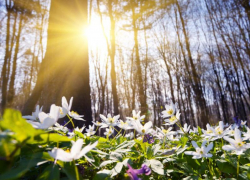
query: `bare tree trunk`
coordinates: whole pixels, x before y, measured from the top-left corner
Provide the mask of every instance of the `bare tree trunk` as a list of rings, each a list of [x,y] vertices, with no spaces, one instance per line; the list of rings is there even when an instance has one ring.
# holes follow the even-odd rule
[[[16,77],[17,61],[17,57],[19,49],[19,45],[20,41],[22,28],[23,24],[23,12],[21,12],[19,21],[18,32],[16,38],[16,43],[14,55],[13,60],[12,68],[12,72],[9,85],[9,89],[8,93],[7,98],[8,105],[11,105],[15,95],[15,90],[14,85]]]
[[[82,26],[88,26],[88,21],[87,17],[88,13],[88,0],[52,0],[51,3],[48,32],[48,39],[46,55],[41,65],[37,80],[37,83],[30,97],[26,103],[22,114],[30,114],[39,99],[43,102],[44,110],[47,111],[52,103],[60,105],[62,96],[65,96],[68,100],[72,95],[74,98],[72,109],[78,113],[84,115],[84,119],[86,119],[85,125],[87,126],[92,123],[92,114],[90,94],[89,73],[88,48],[87,37],[82,37]],[[83,121],[76,121],[75,126],[82,126]]]
[[[142,74],[140,58],[139,53],[138,33],[138,31],[136,23],[135,8],[133,5],[132,10],[132,21],[134,34],[135,52],[135,57],[137,72],[138,83],[139,91],[139,99],[141,107],[141,110],[142,114],[146,115],[148,107],[147,106],[145,99],[144,89],[143,84]],[[147,120],[147,116],[145,120],[146,122]]]

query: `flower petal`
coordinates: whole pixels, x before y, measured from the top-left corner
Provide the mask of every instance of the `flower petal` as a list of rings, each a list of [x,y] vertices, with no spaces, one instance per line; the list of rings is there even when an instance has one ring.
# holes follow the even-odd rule
[[[226,151],[230,151],[235,150],[235,147],[234,147],[230,145],[225,145],[221,148]]]
[[[196,142],[194,141],[191,142],[193,146],[195,149],[198,148],[199,148]]]
[[[56,148],[52,149],[54,150],[48,152],[52,158],[53,157],[55,159],[67,162],[69,162],[73,160],[72,155],[69,153],[64,151],[64,150]]]
[[[70,152],[73,158],[77,156],[80,152],[83,144],[83,139],[78,139],[73,145],[71,148],[71,151]]]
[[[79,154],[79,156],[74,159],[79,159],[80,158],[90,151],[91,150],[97,146],[98,142],[97,140],[96,142],[91,145],[88,145],[83,148]]]

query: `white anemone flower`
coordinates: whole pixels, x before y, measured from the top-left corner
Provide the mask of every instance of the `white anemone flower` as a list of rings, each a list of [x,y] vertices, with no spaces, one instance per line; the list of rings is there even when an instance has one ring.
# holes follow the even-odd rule
[[[51,155],[50,156],[57,160],[64,161],[64,162],[68,162],[79,159],[87,153],[94,148],[95,148],[98,143],[98,141],[97,141],[91,145],[89,145],[85,146],[82,150],[83,140],[84,139],[79,139],[75,142],[72,142],[73,144],[70,151],[69,152],[59,148],[55,148],[51,151],[47,152]]]
[[[213,129],[214,134],[213,132],[212,136],[214,136],[213,139],[214,140],[221,138],[228,134],[229,130],[229,128],[225,129],[224,130],[224,125],[223,121],[220,121],[219,124],[220,125],[214,128],[216,129]]]
[[[202,129],[203,135],[201,136],[205,137],[203,136],[207,137],[211,137],[213,135],[214,131],[213,127],[209,126],[211,125],[209,124],[206,125],[207,129],[207,130]]]
[[[235,154],[239,155],[243,154],[243,152],[249,148],[250,148],[250,143],[246,143],[242,141],[241,132],[238,128],[235,128],[234,135],[234,139],[230,138],[226,136],[223,138],[231,144],[229,145],[224,145],[222,148],[223,150],[228,151],[234,151],[235,153]]]
[[[61,131],[65,133],[68,132],[68,128],[64,126],[63,126],[56,122],[54,125],[55,125],[55,127],[51,127],[48,129],[59,131]]]
[[[125,137],[131,140],[134,138],[134,132],[131,132],[127,134],[126,133]]]
[[[242,119],[241,123],[241,127],[242,127],[246,126],[247,122],[248,121],[243,121]]]
[[[27,122],[29,122],[34,128],[41,129],[47,129],[52,126],[56,123],[59,117],[60,111],[60,107],[59,107],[54,104],[53,105],[52,104],[50,108],[50,112],[51,113],[47,114],[43,112],[41,112],[38,114],[39,120],[39,122],[31,121],[28,120]]]
[[[205,144],[206,146],[206,141],[203,141],[201,147],[199,147],[195,141],[193,141],[191,142],[196,151],[185,151],[184,153],[187,155],[191,155],[193,156],[192,159],[199,159],[203,157],[208,158],[208,157],[212,157],[212,154],[208,153],[213,147],[213,143],[211,142],[206,148]]]
[[[171,116],[169,119],[166,119],[163,121],[167,122],[163,125],[172,125],[179,121],[180,119],[180,114],[179,109],[176,114],[176,115]]]
[[[187,133],[188,133],[190,129],[190,124],[188,127],[187,123],[185,123],[182,129],[184,130],[178,130],[178,133],[182,134]],[[183,133],[183,131],[184,131],[184,132]]]
[[[114,129],[110,127],[105,129],[107,131],[103,133],[105,134],[103,135],[105,135],[109,137],[110,136],[114,133]]]
[[[117,115],[113,117],[112,118],[111,114],[108,114],[107,117],[107,119],[104,115],[100,114],[100,117],[103,122],[102,121],[102,126],[99,128],[113,127],[118,125],[118,121],[120,117],[120,115]]]
[[[167,138],[168,140],[173,141],[179,141],[181,137],[180,135],[175,135],[177,136],[172,135],[168,135]]]
[[[224,130],[225,126],[223,122],[224,121],[220,121],[218,126],[214,128],[209,125],[207,125],[207,129],[208,129],[205,133],[204,131],[202,132],[206,134],[203,134],[207,137],[205,138],[211,137],[210,139],[214,141],[215,140],[221,138],[222,138],[229,133],[229,128],[225,129]],[[212,134],[211,132],[212,130]]]
[[[164,138],[165,136],[174,135],[178,133],[174,131],[171,131],[173,127],[169,127],[167,130],[162,127],[161,128],[161,129],[157,127],[156,128],[160,135],[161,134]]]
[[[62,118],[66,116],[67,113],[68,115],[70,111],[72,106],[73,98],[72,96],[69,102],[69,105],[65,97],[64,95],[62,98],[62,107],[60,109],[60,118]]]
[[[174,115],[176,111],[177,112],[178,111],[177,108],[177,103],[173,104],[173,102],[171,102],[171,105],[165,105],[165,109],[167,110],[162,111],[162,115],[160,115],[164,118],[168,118]]]
[[[144,126],[139,122],[141,121],[135,121],[132,123],[135,130],[141,135],[143,135],[149,133],[151,130],[152,125],[153,125],[151,121],[147,122]]]
[[[126,122],[124,122],[121,120],[119,120],[118,125],[118,127],[124,130],[128,130],[133,129],[133,128],[130,123]]]
[[[73,132],[68,132],[68,135],[71,137],[75,135],[75,132],[80,132],[81,134],[85,127],[86,126],[84,126],[80,129],[77,127],[75,128]]]
[[[86,129],[87,134],[86,132],[87,137],[88,136],[91,136],[95,134],[96,132],[95,130],[94,132],[95,126],[96,125],[90,126],[92,125],[89,125],[89,129]]]
[[[23,118],[28,119],[28,120],[39,121],[39,119],[38,114],[43,111],[42,110],[43,107],[42,106],[39,110],[39,105],[37,105],[36,108],[35,112],[32,112],[32,115],[23,116]]]
[[[133,117],[127,117],[128,120],[133,121],[140,121],[140,122],[144,120],[145,116],[146,115],[140,116],[141,111],[138,111],[137,114],[135,110],[133,110],[132,113]]]
[[[189,133],[192,133],[197,134],[198,132],[198,128],[194,127],[192,128],[194,129],[190,129]]]
[[[93,121],[91,122],[96,126],[102,126],[104,124],[101,122],[95,121],[97,122]]]
[[[243,140],[247,140],[250,139],[250,128],[246,127],[247,131],[248,132],[243,132],[243,136],[244,136]]]
[[[74,111],[71,111],[67,114],[69,114],[69,116],[76,120],[80,120],[85,121],[82,117],[83,117],[83,115],[79,115],[78,113]]]

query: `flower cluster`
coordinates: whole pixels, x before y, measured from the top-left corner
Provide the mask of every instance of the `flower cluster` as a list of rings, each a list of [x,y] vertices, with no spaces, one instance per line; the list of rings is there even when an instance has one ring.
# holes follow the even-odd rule
[[[20,153],[20,162],[28,157],[40,172],[45,172],[40,177],[47,177],[49,174],[45,163],[52,164],[57,174],[54,178],[62,177],[66,179],[106,179],[125,179],[128,175],[132,180],[145,179],[160,179],[165,178],[170,179],[183,178],[192,179],[223,179],[228,178],[243,179],[247,179],[248,170],[250,162],[249,156],[250,150],[250,129],[247,125],[246,121],[242,121],[237,117],[233,118],[234,122],[231,124],[225,124],[222,120],[215,124],[207,124],[205,128],[198,127],[192,127],[186,123],[182,123],[180,113],[176,103],[164,106],[166,109],[161,112],[161,116],[165,122],[158,127],[153,127],[153,123],[147,119],[145,115],[141,115],[140,111],[132,110],[132,117],[127,117],[123,119],[118,115],[107,114],[107,115],[100,114],[99,119],[92,121],[93,125],[78,127],[74,126],[72,119],[83,120],[82,116],[71,110],[73,101],[72,97],[68,103],[65,97],[62,97],[62,106],[51,105],[49,114],[42,111],[43,107],[37,106],[34,112],[29,116],[22,116],[28,120],[16,123],[30,129],[27,132],[14,127],[11,123],[7,127],[9,116],[4,116],[7,120],[0,121],[1,144],[6,148],[6,142],[9,142],[10,149],[14,149],[14,153],[10,153],[6,155],[6,160],[11,159],[14,163],[16,158],[12,157],[16,152]],[[69,120],[62,125],[58,123],[58,119],[68,116]],[[25,153],[28,148],[32,152],[37,152],[34,156],[29,156]],[[67,123],[72,123],[73,129],[67,129]],[[5,175],[0,175],[0,180],[9,176]],[[16,178],[20,178],[23,172],[19,172]],[[24,148],[25,150],[18,151],[18,148]],[[9,141],[10,136],[13,140]],[[134,169],[131,165],[138,168]]]

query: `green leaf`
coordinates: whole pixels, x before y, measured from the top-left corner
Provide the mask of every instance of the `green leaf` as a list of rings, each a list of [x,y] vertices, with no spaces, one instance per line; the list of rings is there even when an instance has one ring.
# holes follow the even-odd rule
[[[197,176],[189,176],[185,178],[182,179],[185,180],[197,180],[202,179]]]
[[[42,133],[44,133],[44,131],[34,129],[31,124],[30,124],[24,119],[22,117],[21,113],[18,111],[10,109],[6,109],[4,113],[3,118],[4,119],[0,120],[0,127],[4,128],[2,129],[7,129],[15,133],[13,135],[17,140],[21,142],[28,138],[28,137],[32,137]]]
[[[187,145],[188,139],[188,138],[184,136],[180,138],[180,145],[181,143],[182,147],[185,147],[186,143]]]
[[[59,134],[53,133],[48,133],[44,134],[40,134],[40,135],[35,137],[34,141],[28,141],[29,144],[43,144],[49,142],[53,142],[57,143],[62,142],[68,142],[72,140],[73,139],[69,139],[67,136],[63,136]]]
[[[0,156],[3,157],[9,157],[12,152],[13,152],[16,147],[16,145],[12,142],[10,141],[13,140],[9,137],[5,137],[7,138],[0,138]],[[19,151],[15,153],[15,156],[21,153],[19,152],[21,151]]]
[[[249,180],[250,178],[250,167],[247,172],[247,176]]]
[[[198,128],[198,132],[201,136],[203,134],[201,129],[198,125],[197,130]]]
[[[27,159],[21,160],[18,165],[7,172],[6,172],[1,175],[0,174],[0,179],[3,180],[7,180],[16,179],[22,176],[23,175],[33,167],[37,165],[38,165],[38,163],[42,161],[39,157],[38,159],[30,159],[32,160]]]
[[[78,169],[77,168],[74,162],[73,161],[71,162],[67,162],[57,161],[57,164],[60,165],[63,171],[67,176],[69,180],[76,180],[80,178],[79,175]]]
[[[37,179],[38,180],[56,180],[60,179],[60,172],[58,166],[53,164],[51,164],[45,168],[43,172]]]
[[[103,180],[109,176],[111,172],[112,171],[108,170],[104,169],[105,170],[100,170],[102,171],[97,172],[93,179],[94,180]]]
[[[224,160],[217,160],[216,162],[218,166],[219,170],[225,173],[236,174],[237,170],[236,172],[236,168],[231,165],[231,164]]]
[[[149,159],[153,158],[154,151],[153,150],[151,147],[147,147],[146,154],[147,152],[147,159]]]

